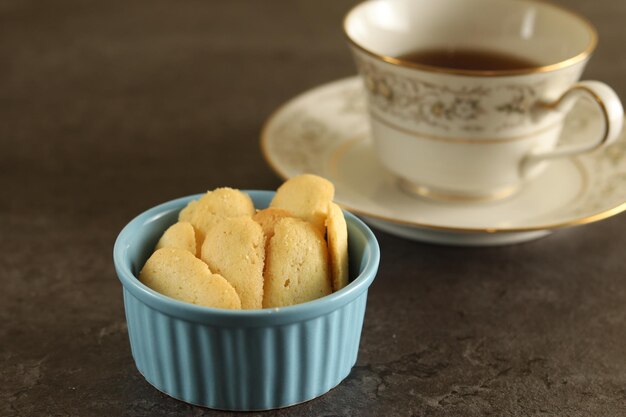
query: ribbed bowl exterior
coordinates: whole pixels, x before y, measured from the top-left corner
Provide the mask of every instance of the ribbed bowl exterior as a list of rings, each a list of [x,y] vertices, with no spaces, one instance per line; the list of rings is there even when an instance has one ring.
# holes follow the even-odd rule
[[[193,404],[228,410],[264,410],[296,404],[322,395],[345,379],[356,361],[367,296],[365,292],[352,302],[330,313],[307,320],[279,326],[252,328],[211,326],[187,321],[164,314],[143,303],[125,290],[124,300],[132,351],[137,367],[149,383],[168,395]]]
[[[124,303],[132,354],[138,369],[150,384],[166,394],[189,403],[218,409],[247,411],[279,408],[303,402],[324,394],[346,378],[356,361],[366,305],[368,288],[374,278],[378,266],[379,249],[371,231],[355,217],[346,212],[350,241],[351,269],[360,272],[345,289],[319,300],[280,309],[236,311],[205,308],[191,305],[167,298],[145,287],[135,277],[164,228],[175,221],[175,215],[189,200],[199,196],[193,196],[161,205],[138,216],[120,234],[114,252],[116,267],[123,286]],[[271,198],[272,192],[249,191],[257,207],[265,207]],[[123,239],[133,235],[135,240]]]

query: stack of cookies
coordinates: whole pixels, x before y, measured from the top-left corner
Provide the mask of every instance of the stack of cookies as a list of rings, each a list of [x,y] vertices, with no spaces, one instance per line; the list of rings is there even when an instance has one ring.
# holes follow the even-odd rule
[[[305,174],[286,181],[277,191],[268,209],[256,210],[250,197],[241,191],[229,188],[219,188],[188,204],[179,214],[179,221],[166,230],[157,244],[155,251],[141,270],[139,278],[147,286],[165,295],[182,301],[209,307],[233,309],[249,309],[272,308],[293,305],[317,299],[340,289],[348,284],[348,240],[346,223],[341,209],[333,202],[334,186],[328,181],[315,175]]]

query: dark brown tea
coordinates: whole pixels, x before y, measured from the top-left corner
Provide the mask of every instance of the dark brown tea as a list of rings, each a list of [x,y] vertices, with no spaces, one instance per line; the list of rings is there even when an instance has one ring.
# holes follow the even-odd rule
[[[419,50],[402,55],[398,57],[401,60],[424,65],[463,70],[484,70],[488,71],[509,70],[518,70],[536,67],[539,64],[530,60],[507,53],[467,49],[432,49],[430,50]]]

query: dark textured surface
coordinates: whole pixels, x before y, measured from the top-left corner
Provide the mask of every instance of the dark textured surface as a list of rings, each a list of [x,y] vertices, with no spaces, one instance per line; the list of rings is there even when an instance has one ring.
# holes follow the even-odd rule
[[[338,25],[350,2],[276,1],[27,1],[0,0],[0,322],[0,416],[191,416],[227,414],[190,406],[162,395],[147,384],[134,367],[127,338],[120,287],[113,270],[111,251],[116,234],[131,217],[158,202],[220,186],[272,189],[280,183],[263,160],[257,143],[261,123],[276,106],[302,90],[355,72]],[[450,248],[413,243],[378,232],[383,255],[379,277],[371,289],[358,362],[348,379],[325,396],[302,405],[261,415],[360,416],[625,416],[626,407],[626,214],[599,223],[563,231],[531,243],[488,249]],[[605,80],[626,98],[626,2],[570,0],[566,3],[587,15],[599,28],[601,43],[585,77]]]

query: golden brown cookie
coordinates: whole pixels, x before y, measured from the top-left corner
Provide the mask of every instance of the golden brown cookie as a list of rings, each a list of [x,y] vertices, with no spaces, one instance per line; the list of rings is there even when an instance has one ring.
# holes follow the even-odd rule
[[[326,221],[327,237],[330,262],[333,291],[337,291],[348,285],[348,239],[347,226],[344,215],[340,207],[332,201],[329,205],[328,216]]]
[[[232,284],[241,299],[243,309],[253,309],[262,308],[263,290],[263,272],[265,256],[265,238],[261,226],[248,216],[224,218],[207,231],[201,250],[201,258],[209,267],[213,271],[221,275]]]
[[[217,189],[208,192],[199,199],[191,202],[179,213],[179,221],[186,221],[192,224],[195,229],[198,243],[197,248],[199,252],[206,233],[224,217],[252,216],[255,212],[251,197],[239,190],[226,187]]]
[[[154,252],[144,266],[139,275],[140,281],[154,290],[162,294],[181,301],[208,307],[231,309],[241,309],[241,303],[240,298],[231,284],[220,275],[211,273],[207,265],[188,251],[180,248],[161,248]]]
[[[309,221],[320,230],[324,231],[328,208],[328,204],[333,200],[334,194],[334,187],[332,183],[321,177],[310,174],[303,174],[289,179],[278,188],[274,197],[271,202],[270,207],[282,208],[291,212],[297,217]]]
[[[173,247],[186,250],[195,255],[196,255],[196,238],[193,226],[188,222],[177,222],[168,228],[157,243],[155,250],[165,247]]]
[[[260,224],[266,237],[266,242],[268,242],[274,234],[274,228],[277,222],[282,219],[286,217],[294,217],[292,213],[288,211],[283,209],[270,207],[262,210],[257,211],[253,217],[252,216],[253,220]]]
[[[263,304],[266,308],[286,306],[301,303],[319,298],[332,292],[328,266],[328,250],[322,234],[316,227],[309,223],[300,219],[286,217],[279,221],[274,228],[274,235],[271,239],[268,246],[265,271],[265,286]]]

